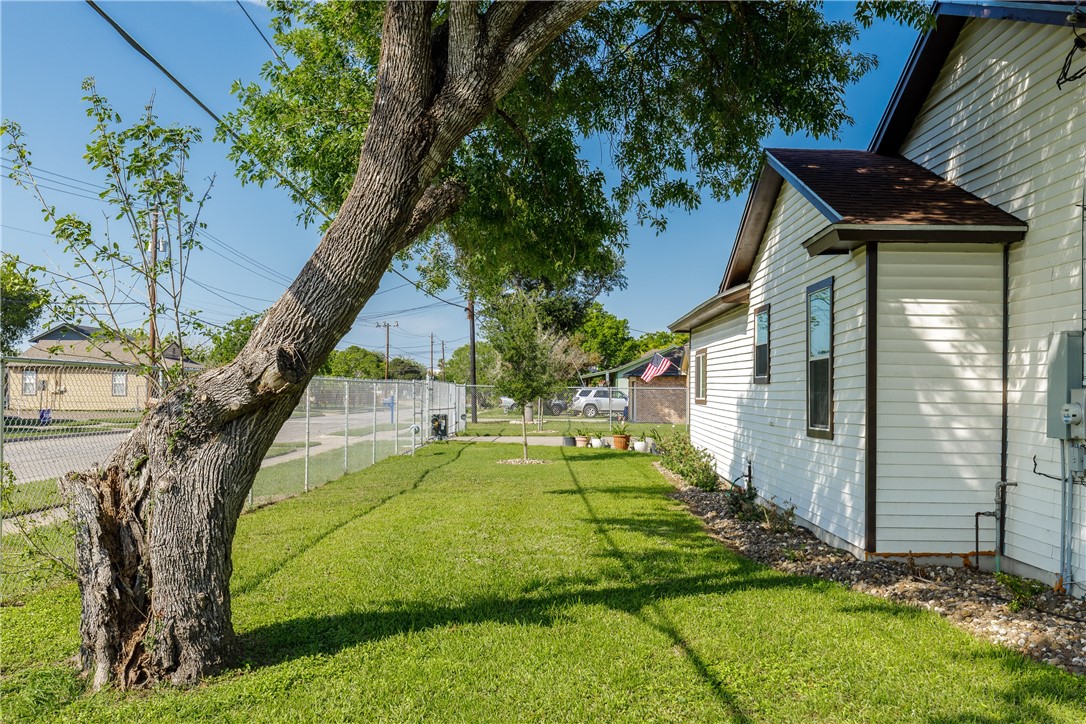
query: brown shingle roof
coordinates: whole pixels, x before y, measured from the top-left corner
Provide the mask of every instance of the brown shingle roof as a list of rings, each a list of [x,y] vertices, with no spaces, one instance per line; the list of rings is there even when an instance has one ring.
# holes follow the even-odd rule
[[[983,226],[1015,227],[1024,226],[1018,219],[915,163],[900,157],[884,156],[865,151],[837,150],[768,149],[771,165],[775,160],[782,168],[777,169],[791,182],[798,182],[825,205],[820,209],[833,223],[887,225]]]

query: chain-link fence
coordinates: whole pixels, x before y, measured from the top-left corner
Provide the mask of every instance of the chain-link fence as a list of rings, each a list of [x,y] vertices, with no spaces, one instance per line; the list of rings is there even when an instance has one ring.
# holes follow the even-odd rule
[[[137,425],[155,388],[134,368],[116,364],[78,363],[6,358],[0,361],[0,377],[3,389],[3,415],[0,424],[0,467],[4,472],[0,558],[6,575],[19,571],[19,559],[51,560],[58,565],[71,557],[71,531],[67,529],[57,480],[71,470],[86,470],[106,461],[119,442]],[[386,381],[314,378],[295,412],[285,423],[267,453],[249,495],[250,508],[307,491],[395,454],[408,453],[428,440],[464,432],[465,387],[434,381]],[[21,580],[24,588],[32,582],[23,575],[8,576],[8,582]],[[4,585],[3,597],[13,596],[12,585]]]
[[[620,421],[658,425],[686,425],[688,393],[685,386],[670,384],[640,384],[631,380],[627,386],[599,387],[575,387],[563,388],[544,398],[537,399],[527,406],[530,421],[539,423],[548,420],[559,424],[549,426],[564,434],[574,427],[612,427]],[[466,415],[468,433],[482,433],[503,423],[520,423],[522,410],[511,398],[503,396],[493,385],[466,386]]]

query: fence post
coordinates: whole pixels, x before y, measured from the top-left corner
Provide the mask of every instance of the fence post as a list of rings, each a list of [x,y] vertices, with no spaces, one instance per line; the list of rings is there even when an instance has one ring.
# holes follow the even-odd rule
[[[309,382],[305,391],[306,400],[305,409],[305,456],[303,488],[303,492],[308,493],[310,458],[310,411],[311,388],[312,382]]]
[[[398,447],[399,425],[398,426],[400,389],[398,381],[393,383],[392,404],[392,420],[394,436],[394,454],[398,454]]]
[[[616,387],[611,387],[609,390],[609,401],[608,405],[609,411],[609,428],[612,433],[614,430],[615,417],[622,418],[621,410],[616,414],[615,406],[618,404],[616,396],[618,391]]]
[[[377,410],[378,388],[378,383],[374,381],[373,386],[372,411],[372,434],[371,457],[371,465],[376,463],[378,411]]]
[[[349,406],[350,382],[345,380],[344,383],[344,443],[343,466],[344,475],[348,472],[348,457],[349,437],[348,433],[349,415]]]
[[[7,381],[6,360],[0,356],[0,476],[2,476],[6,470],[4,466],[4,447],[5,427],[6,417],[4,408],[7,401]],[[0,513],[0,536],[2,536],[3,528],[3,517]]]

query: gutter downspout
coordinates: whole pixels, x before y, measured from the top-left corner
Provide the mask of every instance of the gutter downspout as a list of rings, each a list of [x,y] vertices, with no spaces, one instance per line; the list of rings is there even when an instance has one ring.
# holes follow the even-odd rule
[[[1002,279],[1003,283],[1002,306],[1003,321],[1002,338],[1002,401],[1001,424],[1000,480],[997,486],[998,513],[997,518],[997,541],[995,561],[995,572],[1001,571],[1001,560],[1005,553],[1006,517],[1006,501],[1007,487],[1017,485],[1008,481],[1009,417],[1009,352],[1010,250],[1010,243],[1004,242],[1002,252]]]
[[[878,487],[877,468],[877,415],[878,389],[877,378],[878,336],[877,313],[878,291],[878,242],[867,242],[865,246],[866,255],[865,342],[865,420],[864,431],[865,481],[864,512],[865,518],[864,549],[867,554],[874,553],[877,548],[877,491]]]

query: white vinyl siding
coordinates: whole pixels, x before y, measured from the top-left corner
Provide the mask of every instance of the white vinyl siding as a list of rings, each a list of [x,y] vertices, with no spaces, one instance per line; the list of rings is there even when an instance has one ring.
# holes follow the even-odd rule
[[[966,553],[974,549],[974,512],[994,509],[995,482],[1000,476],[1002,385],[1002,251],[1000,246],[882,245],[879,251],[877,325],[878,334],[877,419],[877,551],[887,553]],[[996,545],[993,518],[981,518],[981,550],[992,550]]]
[[[1054,574],[1059,562],[1059,483],[1033,473],[1033,455],[1044,472],[1059,473],[1059,443],[1044,438],[1047,339],[1050,332],[1082,328],[1081,274],[1083,231],[1082,203],[1086,169],[1086,85],[1082,81],[1056,89],[1055,80],[1074,36],[1068,28],[1004,21],[969,19],[902,149],[902,154],[1028,223],[1026,240],[1010,247],[1010,302],[1009,479],[1020,484],[1009,491],[1006,552],[1009,559]],[[1075,579],[1086,580],[1086,496],[1077,488]],[[994,497],[994,478],[989,486]]]
[[[691,441],[714,454],[719,475],[734,481],[744,472],[744,455],[752,460],[753,483],[762,497],[784,507],[795,505],[797,517],[811,525],[822,538],[860,553],[863,549],[864,517],[865,268],[865,252],[809,258],[801,243],[826,225],[825,218],[786,183],[776,204],[762,247],[751,274],[751,299],[748,305],[693,331],[691,349],[707,348],[708,389],[706,405],[690,405]],[[806,436],[806,288],[830,276],[834,277],[833,400],[834,439],[828,441]],[[754,310],[772,304],[772,385],[753,384]]]

